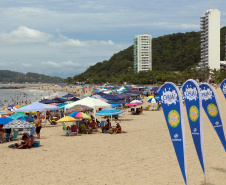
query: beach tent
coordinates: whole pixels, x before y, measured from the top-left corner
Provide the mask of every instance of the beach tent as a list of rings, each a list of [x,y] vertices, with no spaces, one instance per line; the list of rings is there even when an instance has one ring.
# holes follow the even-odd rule
[[[14,111],[17,112],[27,112],[40,111],[44,111],[45,119],[45,126],[46,124],[46,111],[51,110],[56,110],[60,111],[60,108],[57,106],[45,104],[37,102],[33,103],[24,107],[20,108]]]
[[[65,106],[65,110],[70,108],[76,105],[85,105],[90,107],[94,109],[94,117],[96,113],[96,109],[100,108],[111,107],[111,105],[101,100],[89,97],[86,97],[86,98],[79,100],[73,103],[69,104]]]

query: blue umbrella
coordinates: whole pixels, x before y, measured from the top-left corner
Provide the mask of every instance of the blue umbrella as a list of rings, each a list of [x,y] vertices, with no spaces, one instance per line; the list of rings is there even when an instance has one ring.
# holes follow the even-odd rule
[[[34,119],[32,117],[24,116],[17,119],[20,120],[21,120],[29,122],[34,122]]]
[[[115,108],[107,108],[103,109],[94,115],[102,116],[106,116],[117,115],[122,113],[124,112],[120,110]]]
[[[8,123],[14,119],[7,117],[0,117],[0,125],[3,124],[4,125]]]

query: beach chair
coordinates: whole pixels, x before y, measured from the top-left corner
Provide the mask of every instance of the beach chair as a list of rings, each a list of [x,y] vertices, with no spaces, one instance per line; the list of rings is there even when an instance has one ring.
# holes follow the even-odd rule
[[[18,134],[18,130],[16,129],[14,129],[13,132],[13,140],[17,139]]]
[[[161,108],[162,107],[161,104],[159,104],[156,110],[157,111],[159,111]]]
[[[62,122],[63,130],[63,131],[62,135],[66,135],[67,132],[70,133],[70,129],[69,131],[65,124],[66,123]]]
[[[149,105],[143,109],[146,111],[148,111],[150,107],[150,105]]]
[[[92,130],[86,128],[86,127],[85,123],[81,123],[80,126],[81,130],[83,134],[87,134],[92,133]]]
[[[101,121],[100,125],[98,126],[100,127],[105,126],[105,121]]]
[[[77,129],[76,125],[71,125],[71,128],[70,135],[75,135],[77,133]]]

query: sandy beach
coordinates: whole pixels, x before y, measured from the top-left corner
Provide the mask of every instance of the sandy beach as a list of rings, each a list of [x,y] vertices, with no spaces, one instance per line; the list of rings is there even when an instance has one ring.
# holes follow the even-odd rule
[[[158,111],[145,111],[140,115],[132,115],[126,108],[120,117],[122,129],[125,133],[119,134],[104,134],[99,131],[91,134],[85,134],[67,137],[62,135],[63,131],[61,124],[53,126],[48,123],[46,127],[41,129],[41,137],[40,141],[41,147],[21,150],[7,148],[7,146],[13,142],[0,144],[1,184],[9,185],[20,184],[28,185],[35,184],[53,184],[110,185],[118,184],[131,185],[182,185],[184,182],[177,160],[162,110]],[[204,138],[205,159],[206,171],[206,185],[226,185],[226,153],[215,131],[203,110]],[[195,149],[189,127],[185,106],[183,106],[184,110],[187,169],[187,184],[192,185],[204,185],[204,177]],[[223,122],[226,128],[226,101],[219,87],[216,91],[219,99]],[[81,89],[65,87],[64,91],[80,93]],[[147,99],[144,99],[143,107],[148,106]],[[62,90],[62,87],[48,87],[57,90]],[[87,94],[91,91],[87,89]],[[114,120],[111,125],[115,125]]]

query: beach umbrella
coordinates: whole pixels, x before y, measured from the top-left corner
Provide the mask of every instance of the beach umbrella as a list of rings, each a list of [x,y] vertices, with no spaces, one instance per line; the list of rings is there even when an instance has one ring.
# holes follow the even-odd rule
[[[90,97],[92,95],[88,94],[86,94],[81,97],[83,98]]]
[[[29,117],[25,114],[21,113],[18,113],[11,115],[9,118],[16,120],[21,117]]]
[[[134,100],[129,103],[132,103],[143,104],[143,102],[138,100]]]
[[[19,117],[18,120],[21,120],[29,122],[34,122],[34,119],[31,117],[25,116],[21,116],[23,117]]]
[[[21,105],[16,105],[12,108],[17,108],[17,109],[21,107]]]
[[[74,97],[69,100],[71,101],[76,101],[81,100],[79,98],[75,97]]]
[[[3,124],[4,125],[8,123],[14,119],[7,117],[0,117],[0,125]]]
[[[16,104],[12,104],[7,107],[14,108],[12,107],[16,106]]]
[[[7,124],[3,126],[3,129],[11,129],[9,128],[14,129],[28,129],[35,128],[35,125],[32,124],[26,121],[20,120],[14,120],[12,121]]]
[[[62,97],[62,98],[66,98],[75,97],[75,95],[73,94],[67,93],[69,94],[67,94],[63,96]]]
[[[90,107],[85,105],[76,105],[72,107],[67,110],[66,110],[65,114],[69,114],[73,112],[78,112],[87,111],[91,111],[94,109]]]
[[[136,103],[130,103],[124,106],[130,107],[128,106],[135,106],[139,104]]]
[[[105,108],[101,110],[97,113],[94,115],[105,116],[109,116],[121,114],[124,112],[120,110],[115,108]]]
[[[151,98],[147,101],[150,103],[157,103],[159,100],[155,98]]]
[[[154,98],[154,96],[149,96],[146,98],[151,99],[149,98]]]
[[[92,119],[90,116],[82,112],[75,112],[70,114],[67,116],[71,116],[76,118],[87,119]]]
[[[1,109],[0,114],[13,114],[14,112],[7,110],[2,110]]]
[[[55,122],[75,122],[76,120],[76,119],[70,116],[65,116],[67,117],[64,117],[60,119],[57,121]]]

